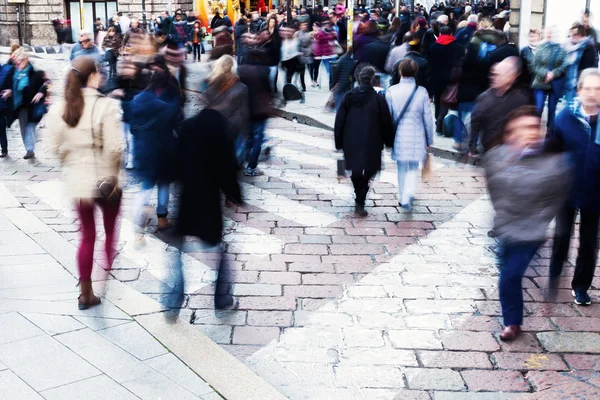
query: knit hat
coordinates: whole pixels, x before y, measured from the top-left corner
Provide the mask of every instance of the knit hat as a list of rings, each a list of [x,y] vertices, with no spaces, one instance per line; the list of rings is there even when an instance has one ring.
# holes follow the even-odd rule
[[[423,17],[419,17],[417,20],[418,24],[420,27],[421,28],[425,28],[427,26],[427,22],[425,18]]]

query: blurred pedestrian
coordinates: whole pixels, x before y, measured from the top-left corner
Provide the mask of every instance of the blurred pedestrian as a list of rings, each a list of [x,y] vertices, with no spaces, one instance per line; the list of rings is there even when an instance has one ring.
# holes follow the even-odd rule
[[[149,66],[152,72],[149,86],[130,101],[123,103],[124,111],[127,115],[133,140],[135,176],[141,181],[141,189],[136,202],[134,222],[143,230],[147,220],[146,210],[150,201],[150,197],[155,186],[158,192],[156,213],[158,221],[157,226],[157,231],[163,231],[171,227],[168,215],[170,184],[175,178],[175,153],[177,145],[175,130],[180,120],[182,113],[183,98],[177,81],[171,74],[162,56],[156,56],[151,62]]]
[[[590,36],[585,36],[585,28],[583,24],[577,23],[571,27],[570,34],[570,40],[566,47],[567,54],[566,59],[569,66],[566,72],[566,80],[565,85],[566,91],[565,95],[568,103],[572,102],[576,95],[576,90],[578,78],[585,69],[598,67],[598,53],[593,40]]]
[[[545,33],[545,40],[537,49],[534,55],[532,65],[532,76],[533,74],[532,86],[535,102],[540,114],[542,114],[547,100],[548,113],[547,122],[548,129],[551,130],[554,123],[557,103],[564,94],[564,85],[565,75],[569,65],[566,56],[566,52],[562,49],[561,45],[553,41],[553,29],[548,27]]]
[[[194,23],[190,33],[190,41],[192,45],[193,49],[193,61],[201,62],[201,50],[202,42],[204,38],[204,34],[201,26],[200,21],[196,20]]]
[[[221,203],[221,192],[231,201],[241,205],[241,192],[237,179],[237,168],[233,145],[228,138],[228,120],[219,112],[209,109],[204,109],[199,114],[182,122],[179,134],[179,144],[177,156],[181,188],[179,212],[177,219],[177,230],[180,235],[197,237],[210,246],[220,246],[223,233],[223,215]],[[225,259],[221,256],[215,292],[215,308],[221,309],[234,305],[234,298],[227,292],[227,282],[233,282],[224,267]]]
[[[80,311],[99,304],[101,299],[94,295],[91,281],[96,233],[94,212],[97,205],[102,211],[105,236],[106,270],[110,270],[116,254],[117,231],[116,227],[121,199],[118,179],[123,145],[120,107],[117,101],[105,97],[97,90],[101,85],[102,76],[94,59],[89,57],[80,57],[74,60],[66,78],[64,101],[59,101],[53,104],[49,112],[46,128],[52,139],[53,151],[58,155],[61,162],[67,191],[74,201],[81,227],[81,241],[77,255],[77,262],[79,273],[80,295],[78,299],[78,306]]]
[[[12,121],[12,117],[10,117],[11,111],[10,97],[6,97],[2,94],[0,97],[0,158],[5,158],[8,154],[7,127],[7,123],[9,119]],[[0,91],[7,84],[9,77],[13,72],[13,63],[9,60],[8,62],[0,66]]]
[[[398,67],[401,78],[400,83],[389,88],[385,95],[386,100],[389,107],[395,130],[395,137],[392,155],[397,164],[398,172],[398,199],[400,206],[406,209],[410,209],[419,186],[419,168],[425,165],[428,154],[433,143],[434,127],[429,96],[426,89],[417,85],[415,78],[418,72],[418,64],[413,60],[408,58],[400,62]]]
[[[539,44],[541,39],[541,34],[539,30],[535,29],[531,29],[528,36],[528,45],[521,50],[520,55],[522,67],[521,84],[526,88],[531,89],[533,78],[533,66],[535,55],[538,49]]]
[[[79,34],[79,42],[72,47],[70,56],[70,60],[74,60],[76,57],[85,56],[89,56],[96,57],[99,62],[100,51],[93,41],[91,34],[87,31],[82,30]]]
[[[337,58],[335,43],[337,39],[336,33],[332,28],[330,21],[324,21],[321,27],[313,37],[314,39],[313,51],[314,57],[314,76],[313,78],[314,82],[321,86],[320,82],[318,79],[320,65],[323,64],[329,81],[331,79],[331,68],[330,63]]]
[[[494,233],[500,242],[499,253],[500,273],[499,294],[505,328],[500,334],[500,339],[504,341],[514,340],[520,333],[523,322],[523,293],[522,282],[526,269],[541,245],[546,239],[546,229],[564,203],[568,190],[570,177],[568,164],[563,154],[546,153],[543,149],[543,139],[540,116],[534,106],[519,107],[508,115],[500,139],[501,144],[487,152],[483,159],[483,164],[491,200],[495,210],[494,225]]]
[[[312,68],[313,59],[312,48],[312,42],[311,33],[309,30],[309,22],[301,22],[300,25],[300,29],[294,34],[298,41],[298,45],[300,53],[299,61],[300,61],[296,71],[300,76],[302,88],[304,92],[306,91],[305,76],[307,67]]]
[[[245,17],[246,16],[241,16],[239,20],[236,23],[234,27],[235,52],[238,65],[241,64],[242,59],[244,52],[244,46],[242,41],[242,37],[244,34],[249,32],[249,26]]]
[[[117,62],[119,54],[122,44],[120,35],[117,34],[114,27],[110,27],[107,32],[102,44],[102,47],[105,51],[105,59],[109,65],[109,79],[116,77],[117,69]]]
[[[569,252],[573,227],[578,210],[580,215],[579,236],[579,246],[574,275],[571,284],[576,305],[590,305],[591,301],[588,291],[592,283],[597,260],[598,248],[598,230],[600,215],[600,191],[598,181],[600,174],[600,70],[594,68],[582,71],[577,87],[579,98],[557,116],[553,132],[549,136],[550,146],[569,153],[575,172],[573,186],[567,203],[559,212],[557,216],[550,268],[550,276],[555,286]],[[563,187],[558,190],[566,193]]]
[[[271,88],[275,94],[277,91],[277,84],[278,68],[281,57],[281,39],[277,22],[277,18],[272,14],[267,20],[266,27],[261,33],[261,37],[262,47],[266,50],[269,57],[270,76]]]
[[[209,77],[209,86],[201,95],[199,101],[204,108],[210,108],[221,112],[226,119],[229,120],[227,136],[236,150],[236,156],[240,165],[243,161],[249,117],[249,104],[248,89],[240,80],[236,72],[236,64],[234,58],[228,55],[224,55],[215,61]]]
[[[491,87],[481,95],[477,99],[471,115],[471,130],[469,140],[469,148],[472,154],[478,154],[478,144],[480,141],[485,153],[501,142],[502,134],[502,127],[507,116],[511,111],[531,103],[529,97],[522,93],[516,86],[521,69],[518,57],[510,57],[492,67],[490,74]]]
[[[357,79],[359,86],[344,96],[337,111],[334,128],[335,144],[336,149],[344,151],[346,169],[352,171],[351,178],[356,196],[355,201],[356,205],[355,210],[356,215],[363,218],[369,214],[364,208],[370,180],[381,168],[381,153],[384,146],[391,147],[394,141],[393,124],[387,104],[384,97],[377,94],[373,88],[372,82],[377,70],[370,66],[365,66],[359,71]]]
[[[337,111],[342,101],[344,95],[352,89],[354,81],[353,77],[356,69],[357,63],[353,58],[352,46],[350,46],[347,51],[340,59],[336,61],[336,67],[332,73],[331,82],[331,91],[333,95],[333,99],[335,103],[334,107],[334,111]]]
[[[266,63],[265,54],[259,49],[250,49],[247,53],[245,59],[247,63],[238,67],[238,72],[241,82],[247,86],[249,106],[249,119],[250,123],[246,148],[248,155],[247,159],[248,163],[245,172],[245,176],[259,176],[263,174],[261,170],[257,168],[260,154],[265,135],[265,130],[268,119],[273,113],[271,102],[269,78],[269,69]]]
[[[1,91],[2,99],[10,105],[11,112],[9,122],[6,126],[10,126],[13,121],[18,119],[22,138],[26,152],[23,159],[31,159],[35,157],[36,127],[45,112],[44,100],[47,94],[47,89],[49,82],[44,71],[37,70],[30,64],[28,56],[21,47],[11,55],[14,67],[9,71]]]
[[[131,52],[128,48],[132,48],[136,49],[141,47],[146,37],[146,31],[141,27],[138,18],[132,18],[130,24],[130,28],[126,32],[123,38],[122,45],[127,53]]]

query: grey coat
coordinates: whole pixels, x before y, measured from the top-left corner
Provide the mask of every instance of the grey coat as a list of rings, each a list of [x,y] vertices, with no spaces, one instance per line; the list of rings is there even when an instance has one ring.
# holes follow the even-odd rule
[[[396,161],[414,161],[423,162],[426,157],[426,147],[433,144],[434,125],[429,96],[427,90],[423,87],[419,86],[402,119],[398,124],[395,134],[394,148],[393,150]],[[386,98],[394,124],[398,118],[399,114],[407,101],[416,84],[414,78],[402,78],[399,84],[391,86],[386,93]]]
[[[569,192],[571,178],[570,169],[566,156],[562,154],[541,153],[537,154],[525,155],[520,151],[516,151],[508,145],[501,145],[493,148],[484,155],[483,162],[490,196],[496,213],[494,221],[494,231],[501,242],[512,243],[541,242],[546,240],[546,229],[564,203]]]

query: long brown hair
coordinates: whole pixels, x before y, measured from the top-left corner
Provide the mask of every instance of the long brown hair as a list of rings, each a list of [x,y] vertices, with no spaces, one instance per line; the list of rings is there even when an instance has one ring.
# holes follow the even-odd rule
[[[62,117],[69,127],[76,127],[83,113],[85,104],[83,95],[82,88],[86,86],[88,80],[91,74],[98,71],[95,60],[90,57],[77,57],[73,62],[70,70],[67,75],[65,89],[65,108]]]

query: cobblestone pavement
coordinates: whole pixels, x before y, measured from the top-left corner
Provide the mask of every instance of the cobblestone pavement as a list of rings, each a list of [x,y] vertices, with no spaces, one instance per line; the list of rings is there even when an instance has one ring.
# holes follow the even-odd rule
[[[191,241],[184,257],[186,296],[184,317],[291,399],[506,399],[541,391],[538,398],[568,398],[573,392],[590,399],[600,398],[600,333],[599,277],[590,293],[595,303],[589,307],[573,306],[567,277],[554,304],[543,301],[550,253],[549,243],[541,248],[524,280],[526,308],[525,334],[513,344],[501,343],[497,337],[501,321],[497,290],[498,272],[493,255],[497,244],[487,236],[492,216],[481,169],[438,159],[434,176],[423,184],[411,214],[397,207],[395,167],[386,155],[386,168],[374,183],[367,202],[369,217],[358,221],[353,215],[352,187],[348,180],[338,181],[331,132],[276,119],[271,121],[267,132],[274,147],[272,159],[264,166],[265,176],[241,179],[247,204],[226,210],[226,257],[233,270],[230,290],[239,300],[238,310],[215,313],[212,307],[214,257]],[[43,129],[37,161],[29,162],[16,158],[0,161],[1,184],[27,211],[68,242],[77,245],[79,228],[70,204],[63,199],[57,160],[44,149]],[[146,247],[138,248],[131,243],[130,204],[136,188],[132,179],[128,180],[121,231],[120,254],[112,274],[125,286],[159,300],[169,282],[171,248],[156,236],[146,235]],[[69,272],[75,273],[74,256],[57,248],[55,257]],[[22,150],[16,131],[11,131],[11,154],[19,156]],[[564,276],[572,276],[573,267],[567,267]]]

